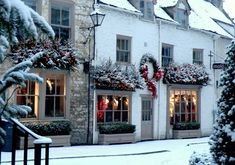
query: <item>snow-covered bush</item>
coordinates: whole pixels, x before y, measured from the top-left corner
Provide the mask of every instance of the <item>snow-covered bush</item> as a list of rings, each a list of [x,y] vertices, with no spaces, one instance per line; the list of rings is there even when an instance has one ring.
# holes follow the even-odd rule
[[[103,89],[101,88],[110,89],[115,89],[120,90],[133,91],[136,89],[143,89],[144,87],[144,81],[143,79],[134,65],[131,65],[125,66],[115,63],[113,64],[111,60],[110,59],[108,60],[104,60],[101,64],[96,66],[96,67],[92,72],[92,76],[95,80],[96,84],[96,88]]]
[[[46,33],[49,37],[54,38],[54,33],[52,29],[45,19],[38,14],[33,10],[27,6],[20,0],[0,0],[0,63],[2,63],[6,57],[6,55],[11,45],[17,45],[20,39],[19,38],[23,39],[28,38],[37,39],[39,35],[38,34],[38,30]],[[42,82],[42,79],[35,74],[28,73],[29,68],[32,66],[36,59],[41,57],[43,53],[37,53],[37,55],[32,57],[28,60],[20,63],[6,71],[4,75],[1,75],[0,84],[0,121],[2,117],[7,119],[15,114],[20,113],[26,113],[31,109],[26,106],[14,105],[16,104],[11,105],[10,106],[8,102],[10,98],[5,98],[3,97],[6,90],[13,85],[17,85],[23,87],[25,86],[25,81],[29,80]],[[0,148],[3,143],[4,130],[0,126]]]
[[[209,76],[205,69],[202,65],[192,64],[181,64],[181,65],[173,63],[168,67],[165,68],[164,78],[164,82],[166,83],[179,84],[183,84],[200,85],[207,85],[209,82]]]
[[[214,126],[214,130],[213,133],[210,138],[210,142],[211,148],[210,148],[212,156],[218,164],[228,164],[230,157],[235,157],[235,41],[233,41],[229,48],[225,62],[226,66],[227,66],[221,75],[220,82],[220,86],[224,87],[223,88],[219,99],[217,103],[218,109],[216,122]]]
[[[211,155],[206,153],[197,153],[195,152],[190,156],[189,165],[215,165],[213,162],[212,164],[213,160],[213,159]]]

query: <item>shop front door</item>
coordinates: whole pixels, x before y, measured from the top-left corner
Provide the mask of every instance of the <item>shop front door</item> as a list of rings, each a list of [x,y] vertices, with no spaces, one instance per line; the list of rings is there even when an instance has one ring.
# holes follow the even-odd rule
[[[153,139],[153,114],[152,110],[153,108],[152,104],[153,106],[152,99],[150,98],[142,98],[142,114],[141,119],[142,117],[141,124],[141,140],[148,140]]]

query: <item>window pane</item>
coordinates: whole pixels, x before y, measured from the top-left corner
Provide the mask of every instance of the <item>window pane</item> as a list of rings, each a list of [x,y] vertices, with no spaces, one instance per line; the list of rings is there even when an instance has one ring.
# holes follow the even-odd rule
[[[70,37],[70,29],[68,28],[60,28],[60,39],[63,41],[67,41]]]
[[[65,10],[62,10],[62,25],[69,26],[69,9]]]
[[[45,109],[45,116],[48,117],[64,117],[65,113],[65,93],[66,89],[65,88],[64,75],[60,74],[55,75],[57,76],[53,75],[54,76],[48,75],[48,77],[46,80],[46,92]]]
[[[60,19],[60,10],[58,9],[52,8],[51,11],[51,23],[54,24],[60,25],[61,24]]]
[[[64,96],[58,96],[56,97],[55,98],[55,116],[58,117],[63,117],[64,116],[64,112],[65,98]]]
[[[55,113],[54,115],[54,110],[55,106],[54,108],[55,99],[54,96],[48,96],[46,97],[45,108],[45,116],[48,117],[54,117]]]
[[[18,88],[16,94],[16,104],[21,105],[26,105],[30,107],[32,111],[27,114],[29,115],[25,116],[20,116],[23,117],[36,117],[37,113],[38,105],[38,92],[34,92],[37,91],[38,91],[38,86],[35,82],[27,81],[25,82],[27,87],[23,88]]]
[[[106,111],[105,121],[108,122],[112,122],[112,111]]]

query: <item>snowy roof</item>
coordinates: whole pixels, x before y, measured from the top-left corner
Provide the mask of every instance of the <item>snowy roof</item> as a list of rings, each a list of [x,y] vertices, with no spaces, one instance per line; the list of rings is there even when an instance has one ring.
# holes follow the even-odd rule
[[[204,30],[222,35],[231,38],[233,37],[216,22],[217,21],[233,26],[233,24],[231,20],[227,18],[223,12],[210,3],[204,0],[188,0],[191,9],[189,17],[189,27],[197,29]],[[157,0],[157,4],[154,7],[155,13],[157,17],[171,22],[175,22],[176,23],[163,9],[163,8],[172,7],[176,5],[178,1],[179,0]],[[99,2],[104,4],[107,5],[112,6],[130,11],[140,13],[140,11],[136,9],[133,5],[130,4],[128,0],[99,0]]]
[[[188,0],[189,6],[190,4],[191,9],[189,17],[189,26],[193,28],[204,30],[216,33],[231,38],[232,36],[228,33],[218,24],[215,22],[218,21],[232,25],[232,21],[228,19],[223,12],[210,3],[203,0]],[[176,1],[178,0],[159,0],[156,2],[159,2],[155,6],[155,13],[157,17],[173,22],[176,22],[161,8],[175,6]],[[169,5],[165,5],[168,1]]]
[[[159,6],[163,8],[168,7],[172,7],[176,5],[178,1],[179,0],[158,0],[157,3]]]
[[[140,11],[135,8],[135,7],[130,4],[128,0],[99,0],[100,3],[103,3],[107,5],[116,7],[120,8],[134,12],[136,12],[140,13]]]

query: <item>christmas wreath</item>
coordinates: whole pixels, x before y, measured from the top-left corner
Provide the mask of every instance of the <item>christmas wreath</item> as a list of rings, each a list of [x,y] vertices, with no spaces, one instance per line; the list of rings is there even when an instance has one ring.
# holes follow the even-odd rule
[[[157,62],[154,57],[150,54],[144,54],[141,59],[140,63],[140,67],[139,70],[142,77],[144,78],[148,88],[148,90],[150,90],[152,94],[152,96],[157,97],[157,91],[156,82],[160,80],[163,76],[163,72],[159,67],[157,64]],[[150,79],[149,76],[149,68],[148,64],[151,64],[153,69],[153,75]]]

